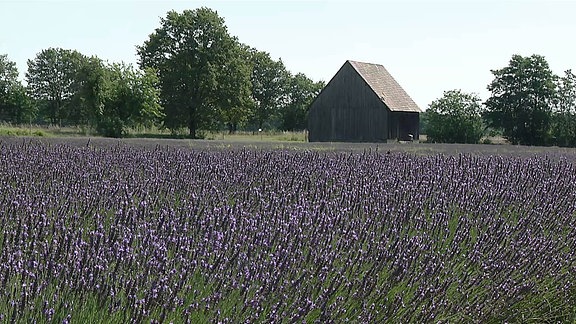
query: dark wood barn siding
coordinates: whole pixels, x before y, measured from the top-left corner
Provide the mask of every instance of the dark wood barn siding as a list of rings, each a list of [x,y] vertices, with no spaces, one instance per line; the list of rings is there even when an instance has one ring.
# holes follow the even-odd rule
[[[368,85],[350,64],[346,62],[311,105],[309,112],[309,141],[341,141],[364,142],[382,142],[387,140],[388,134],[388,110]]]

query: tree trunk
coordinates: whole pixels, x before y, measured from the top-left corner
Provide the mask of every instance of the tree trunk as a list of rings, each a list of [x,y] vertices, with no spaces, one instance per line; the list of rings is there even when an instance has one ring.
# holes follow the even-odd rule
[[[189,129],[189,134],[190,138],[194,139],[198,138],[196,136],[196,123],[194,119],[190,119],[188,127]]]
[[[188,107],[189,117],[188,123],[189,133],[190,138],[195,139],[196,139],[197,123],[195,111],[195,107],[192,103],[192,105]]]
[[[237,129],[237,125],[238,124],[230,122],[232,123],[228,123],[228,133],[231,135],[236,133]]]

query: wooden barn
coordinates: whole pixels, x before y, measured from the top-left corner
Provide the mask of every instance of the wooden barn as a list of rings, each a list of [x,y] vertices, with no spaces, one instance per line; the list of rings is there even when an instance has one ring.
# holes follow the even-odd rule
[[[407,140],[419,138],[419,115],[421,111],[417,105],[383,66],[378,64],[365,63],[348,60],[345,63],[314,100],[309,107],[308,123],[308,138],[310,142],[385,142],[389,140]]]

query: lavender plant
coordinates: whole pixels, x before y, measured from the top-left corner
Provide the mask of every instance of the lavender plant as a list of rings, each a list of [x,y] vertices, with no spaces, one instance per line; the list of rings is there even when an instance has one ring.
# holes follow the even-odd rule
[[[25,322],[160,322],[187,323],[210,322],[234,323],[241,322],[570,322],[576,320],[576,254],[576,154],[511,156],[386,154],[378,152],[334,152],[236,149],[230,150],[190,150],[183,148],[102,147],[3,143],[0,148],[0,321]]]

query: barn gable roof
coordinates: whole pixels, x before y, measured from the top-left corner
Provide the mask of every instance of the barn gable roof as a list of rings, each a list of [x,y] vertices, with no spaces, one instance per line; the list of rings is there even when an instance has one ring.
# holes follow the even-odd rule
[[[351,65],[366,82],[380,99],[391,111],[408,112],[422,112],[418,106],[386,69],[383,65],[347,60]]]

